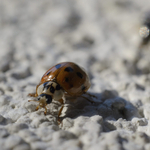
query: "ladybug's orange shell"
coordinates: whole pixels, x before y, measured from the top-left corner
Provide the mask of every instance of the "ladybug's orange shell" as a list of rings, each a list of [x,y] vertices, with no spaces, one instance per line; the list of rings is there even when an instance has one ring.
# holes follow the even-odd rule
[[[51,68],[45,73],[41,79],[41,80],[38,86],[37,87],[42,84],[49,81],[54,81],[58,83],[69,95],[73,96],[77,96],[81,95],[87,91],[89,89],[90,85],[90,81],[88,76],[85,71],[76,64],[72,62],[64,62],[56,65]]]

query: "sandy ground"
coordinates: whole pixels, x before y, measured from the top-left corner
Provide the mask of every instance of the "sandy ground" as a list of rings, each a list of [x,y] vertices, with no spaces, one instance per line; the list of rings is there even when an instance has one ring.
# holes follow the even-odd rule
[[[150,4],[145,0],[140,1],[134,0],[109,0],[105,1],[99,0],[26,0],[2,0],[0,3],[0,149],[3,150],[93,150],[150,150],[150,58],[149,31],[146,32],[146,39],[142,39],[143,32],[138,30],[144,25],[149,25],[150,19],[148,20],[150,9]],[[81,97],[73,98],[75,100],[70,102],[70,98],[66,98],[66,102],[65,107],[61,116],[62,122],[58,125],[57,116],[61,105],[53,103],[47,106],[48,112],[45,117],[43,108],[35,111],[37,103],[27,101],[29,100],[28,93],[34,92],[37,84],[39,83],[42,76],[48,69],[57,63],[64,61],[72,61],[83,67],[89,75],[91,83],[89,92],[98,98],[88,97],[96,103],[91,103]]]

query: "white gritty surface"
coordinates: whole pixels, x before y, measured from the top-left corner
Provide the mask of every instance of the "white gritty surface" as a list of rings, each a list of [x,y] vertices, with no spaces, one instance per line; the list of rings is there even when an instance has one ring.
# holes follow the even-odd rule
[[[0,4],[0,149],[5,150],[95,150],[150,150],[150,54],[149,43],[145,46],[139,46],[142,40],[139,34],[139,30],[143,25],[144,17],[150,9],[150,4],[145,0],[140,1],[134,0],[113,0],[102,1],[100,0],[50,0],[31,0],[3,0]],[[48,105],[48,112],[46,116],[43,114],[44,109],[35,110],[37,103],[32,102],[28,102],[27,94],[35,91],[36,86],[47,69],[59,62],[70,61],[75,62],[86,70],[90,77],[91,83],[90,93],[98,97],[92,99],[96,102],[92,104],[86,100],[80,97],[71,102],[66,98],[67,102],[62,115],[62,123],[58,125],[57,120],[57,116],[59,109],[59,105],[53,104]]]

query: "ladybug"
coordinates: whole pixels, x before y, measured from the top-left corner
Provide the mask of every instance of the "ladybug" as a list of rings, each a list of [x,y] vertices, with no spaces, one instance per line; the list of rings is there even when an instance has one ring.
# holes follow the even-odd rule
[[[36,93],[29,93],[28,96],[35,97],[36,97],[36,100],[29,100],[29,102],[32,101],[40,102],[36,109],[37,111],[40,107],[45,108],[45,111],[44,113],[46,116],[47,110],[46,106],[52,102],[52,100],[58,101],[63,105],[64,103],[63,96],[68,95],[77,97],[83,95],[81,94],[85,94],[90,87],[91,84],[90,83],[89,77],[85,71],[79,66],[76,64],[72,62],[64,62],[57,64],[46,71],[46,72],[42,77],[40,82],[36,87]],[[63,108],[63,106],[62,106],[58,114],[58,118],[60,116]],[[90,101],[90,100],[85,97],[84,98],[86,99]]]

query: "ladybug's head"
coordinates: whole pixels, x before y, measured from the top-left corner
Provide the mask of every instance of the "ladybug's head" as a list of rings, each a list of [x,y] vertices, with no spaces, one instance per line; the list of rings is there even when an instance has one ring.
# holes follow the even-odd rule
[[[62,99],[64,92],[64,91],[60,86],[59,84],[53,81],[49,81],[47,82],[46,82],[42,84],[39,87],[38,85],[37,92],[38,96],[36,100],[28,100],[30,101],[34,101],[39,102],[39,104],[37,108],[37,110],[40,106],[41,107],[45,108],[46,111],[46,105],[51,103],[53,99],[56,101],[58,101]]]
[[[50,104],[52,102],[52,98],[53,99],[56,101],[60,100],[62,98],[64,91],[60,86],[59,84],[53,81],[49,81],[47,82],[46,82],[42,84],[39,86],[38,85],[37,92],[38,96],[39,94],[38,99],[38,100],[43,102],[43,100],[44,100],[46,104]]]
[[[45,109],[45,112],[44,112],[46,116],[47,110],[46,105],[51,103],[52,101],[52,96],[44,93],[43,93],[39,95],[36,100],[28,100],[29,102],[32,101],[40,103],[39,104],[36,109],[37,110],[41,107]]]

